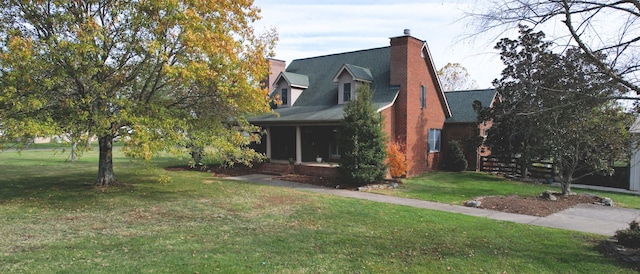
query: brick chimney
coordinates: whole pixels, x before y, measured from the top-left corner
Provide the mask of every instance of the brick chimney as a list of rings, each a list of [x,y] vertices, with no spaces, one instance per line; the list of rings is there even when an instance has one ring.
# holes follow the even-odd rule
[[[395,106],[395,136],[391,136],[398,142],[406,145],[406,157],[408,165],[408,176],[413,176],[437,168],[439,160],[439,153],[429,153],[427,145],[428,141],[428,132],[430,128],[441,129],[445,119],[434,81],[437,81],[437,77],[425,48],[425,42],[412,36],[410,30],[405,29],[402,36],[390,38],[390,84],[400,86],[399,93]],[[426,107],[421,107],[421,91],[424,87],[426,91]]]
[[[395,112],[396,122],[396,136],[404,140],[397,140],[406,144],[407,133],[410,129],[408,123],[413,117],[407,117],[414,111],[410,105],[412,100],[419,103],[419,98],[414,98],[415,89],[419,89],[421,83],[417,83],[417,87],[413,87],[410,82],[425,64],[421,57],[421,50],[424,42],[410,35],[410,30],[405,29],[402,36],[394,37],[390,38],[391,51],[390,54],[390,84],[400,86],[400,93],[397,99],[396,114]],[[421,64],[415,61],[422,61]]]
[[[273,86],[274,82],[278,76],[281,72],[285,71],[286,67],[286,61],[270,58],[268,59],[269,63],[269,73],[267,77],[262,82],[262,83],[268,90],[270,93],[273,89]]]

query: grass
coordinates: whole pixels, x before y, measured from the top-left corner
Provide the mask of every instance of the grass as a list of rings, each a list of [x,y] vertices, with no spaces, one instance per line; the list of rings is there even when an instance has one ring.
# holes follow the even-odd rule
[[[470,172],[462,172],[458,173],[450,172],[432,172],[424,176],[406,179],[400,187],[394,190],[376,190],[373,192],[384,194],[418,199],[453,204],[461,204],[475,197],[484,196],[503,196],[507,195],[534,196],[540,195],[544,191],[549,189],[559,191],[560,189],[550,185],[526,183],[507,180],[499,176],[486,173]],[[616,206],[631,208],[640,209],[640,196],[628,194],[582,189],[572,188],[572,191],[579,193],[589,193],[603,197],[608,197],[614,200]]]
[[[503,222],[482,218],[317,194],[288,189],[213,178],[207,173],[183,171],[167,172],[160,167],[178,164],[177,159],[162,158],[149,165],[129,161],[118,152],[114,157],[116,175],[125,186],[100,190],[91,186],[96,174],[97,155],[91,151],[75,163],[65,162],[66,155],[40,151],[23,151],[21,156],[14,152],[0,152],[0,273],[212,273],[466,273],[470,272],[509,273],[633,273],[633,269],[601,255],[595,247],[604,237],[588,234]]]

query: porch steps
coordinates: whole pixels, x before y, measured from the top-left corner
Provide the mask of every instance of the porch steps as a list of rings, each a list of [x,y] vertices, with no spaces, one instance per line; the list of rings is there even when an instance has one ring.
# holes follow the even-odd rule
[[[294,166],[292,165],[280,163],[263,163],[261,167],[258,170],[259,173],[274,175],[284,175],[294,173]]]

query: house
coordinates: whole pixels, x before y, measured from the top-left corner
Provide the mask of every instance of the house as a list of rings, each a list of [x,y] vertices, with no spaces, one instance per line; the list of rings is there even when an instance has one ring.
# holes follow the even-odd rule
[[[313,162],[321,158],[323,162],[338,162],[341,154],[336,140],[344,113],[344,105],[357,97],[357,86],[368,84],[373,91],[373,104],[384,118],[383,129],[391,141],[404,145],[408,170],[406,176],[415,176],[437,168],[440,162],[441,136],[445,120],[452,115],[447,100],[438,80],[436,71],[426,42],[412,36],[406,29],[404,35],[390,38],[390,46],[294,60],[282,72],[276,67],[283,67],[282,61],[272,60],[274,67],[269,74],[277,74],[273,82],[272,95],[281,101],[272,114],[253,117],[249,121],[266,129],[266,135],[258,150],[265,153],[272,160],[292,161],[298,164]]]
[[[632,139],[637,141],[635,141],[632,146],[632,154],[630,159],[629,168],[629,190],[636,191],[640,191],[640,145],[637,140],[639,139],[640,135],[640,118],[637,118],[635,122],[629,130],[633,137]]]
[[[492,107],[499,98],[495,89],[482,89],[478,90],[467,90],[444,92],[451,110],[451,116],[445,120],[442,141],[445,147],[448,142],[454,140],[458,141],[462,146],[468,165],[468,170],[480,171],[480,161],[481,157],[490,155],[489,149],[485,146],[477,146],[478,136],[486,139],[487,131],[492,125],[491,121],[478,122],[478,114],[476,110],[478,108]]]

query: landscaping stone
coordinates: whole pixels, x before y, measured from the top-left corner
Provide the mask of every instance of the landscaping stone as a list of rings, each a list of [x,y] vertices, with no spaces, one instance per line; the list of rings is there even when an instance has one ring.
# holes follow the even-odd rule
[[[557,201],[557,197],[555,195],[554,196],[555,192],[548,190],[547,190],[542,193],[542,198],[548,200],[553,201]]]
[[[480,206],[481,204],[481,202],[477,200],[469,200],[464,203],[464,205],[468,207],[472,207],[476,208]]]
[[[394,181],[392,182],[381,184],[373,184],[360,187],[357,188],[359,192],[360,191],[366,191],[378,189],[394,189],[398,187],[399,185],[399,183]]]
[[[613,207],[614,205],[613,201],[612,200],[612,199],[605,197],[603,198],[602,198],[601,202],[604,206],[608,206]]]
[[[601,247],[604,252],[609,254],[615,258],[623,262],[638,266],[640,265],[640,249],[634,248],[628,248],[622,245],[618,244],[618,242],[614,237],[606,240],[601,244]]]

